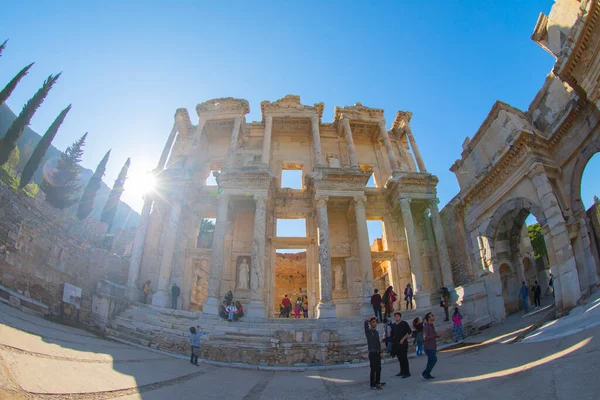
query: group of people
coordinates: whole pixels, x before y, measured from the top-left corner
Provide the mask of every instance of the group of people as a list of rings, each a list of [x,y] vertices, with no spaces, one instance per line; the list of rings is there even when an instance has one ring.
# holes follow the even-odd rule
[[[303,295],[302,297],[298,297],[294,304],[293,304],[287,293],[285,294],[280,305],[279,314],[279,318],[290,318],[293,310],[294,318],[300,318],[301,312],[304,318],[308,318],[308,300],[307,295]]]
[[[534,304],[534,309],[538,309],[541,308],[541,298],[542,290],[540,285],[536,279],[530,289],[523,280],[521,288],[519,292],[519,296],[523,303],[523,307],[525,314],[529,312],[529,306],[530,302]],[[552,273],[550,273],[549,276],[548,288],[546,290],[545,294],[547,297],[551,291],[554,297],[554,278]]]
[[[242,304],[238,301],[233,301],[233,294],[230,290],[226,295],[219,311],[219,315],[222,320],[226,320],[230,322],[238,320],[244,316],[244,310]]]
[[[179,298],[181,294],[181,289],[175,282],[171,288],[171,301],[172,309],[178,309],[178,304]],[[143,296],[143,303],[146,304],[148,299],[148,297],[151,293],[151,281],[149,280],[144,283],[142,290]]]

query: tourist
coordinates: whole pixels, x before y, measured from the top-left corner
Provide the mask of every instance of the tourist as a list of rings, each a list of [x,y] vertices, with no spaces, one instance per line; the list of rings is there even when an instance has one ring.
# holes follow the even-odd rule
[[[300,297],[298,297],[294,305],[294,318],[299,319],[302,305],[302,301]]]
[[[413,308],[412,303],[413,294],[413,290],[410,283],[408,283],[404,291],[405,298],[406,304],[406,309],[408,310],[410,304],[410,309],[412,309]]]
[[[231,304],[226,307],[227,317],[229,322],[232,322],[234,318],[235,313],[237,312],[237,308],[233,302]]]
[[[385,306],[386,311],[385,312],[385,316],[389,319],[393,311],[393,305],[397,298],[397,294],[393,291],[393,287],[389,286],[386,290],[382,298],[382,300]]]
[[[388,318],[383,318],[384,328],[384,338],[383,340],[386,345],[386,349],[388,354],[391,354],[393,345],[392,338],[392,321],[387,319]]]
[[[228,305],[226,301],[223,301],[223,302],[220,309],[219,315],[221,319],[221,322],[223,319],[227,319],[228,315],[227,311],[227,307]]]
[[[406,378],[411,376],[410,372],[407,351],[408,353],[408,339],[411,335],[412,331],[408,323],[402,320],[400,311],[394,314],[394,322],[392,326],[392,339],[393,345],[392,352],[392,356],[396,356],[399,362],[400,368],[400,372],[395,376]]]
[[[419,317],[418,317],[413,320],[413,328],[414,342],[416,346],[416,355],[417,357],[421,357],[423,353],[423,323]]]
[[[149,280],[144,284],[143,289],[143,303],[146,304],[147,302],[147,298],[149,294],[151,289],[150,288],[151,281]]]
[[[521,296],[523,302],[523,306],[525,314],[528,313],[529,308],[528,303],[529,290],[526,285],[524,281],[523,280],[522,285],[522,286],[520,290],[520,298]]]
[[[288,296],[289,295],[285,294],[281,304],[282,304],[283,308],[283,312],[285,317],[290,317],[290,313],[292,308],[291,301],[288,297]]]
[[[303,314],[304,318],[308,318],[308,302],[307,295],[303,295],[302,306]]]
[[[554,278],[552,272],[551,274],[550,272],[549,277],[548,287],[545,292],[545,296],[548,296],[549,292],[552,291],[553,298],[554,296]]]
[[[538,282],[537,280],[535,281],[534,282],[534,302],[536,309],[539,309],[541,306],[541,287]]]
[[[462,318],[463,318],[460,312],[458,307],[455,307],[454,312],[452,316],[452,320],[454,328],[455,342],[458,342],[458,335],[460,331],[463,340],[465,339],[465,335],[463,326],[462,322]]]
[[[371,297],[371,304],[373,308],[375,316],[378,317],[378,321],[381,322],[383,321],[382,314],[382,309],[381,307],[382,299],[378,289],[374,289],[374,293]]]
[[[381,373],[381,360],[383,357],[381,350],[381,343],[379,337],[379,333],[377,330],[377,317],[373,316],[364,322],[365,333],[367,341],[370,366],[370,385],[371,389],[382,389],[382,386],[386,383],[380,381]]]
[[[178,303],[178,299],[180,295],[180,288],[176,285],[178,284],[174,283],[171,289],[172,299],[172,307],[173,309],[177,309]]]
[[[231,291],[227,291],[229,292],[226,294],[224,299],[225,299],[227,305],[231,305],[233,301],[233,295]]]
[[[200,325],[196,327],[190,327],[190,333],[189,340],[191,347],[191,354],[190,363],[194,364],[194,365],[198,366],[198,361],[200,346],[200,337],[204,335],[204,331],[200,329]]]
[[[444,310],[445,314],[445,318],[444,322],[448,322],[449,320],[449,313],[448,309],[450,304],[449,299],[450,294],[448,289],[446,287],[442,287],[440,290],[441,296],[442,294],[442,299],[440,303],[440,306],[445,309]]]
[[[425,370],[421,373],[421,377],[426,380],[435,379],[431,374],[432,370],[437,362],[437,357],[436,353],[437,345],[436,346],[437,334],[434,326],[435,316],[430,311],[424,316],[423,333],[424,350],[427,356],[427,362]]]
[[[234,315],[234,320],[236,321],[243,317],[244,315],[243,307],[241,303],[238,301],[236,301],[235,306],[237,310]]]

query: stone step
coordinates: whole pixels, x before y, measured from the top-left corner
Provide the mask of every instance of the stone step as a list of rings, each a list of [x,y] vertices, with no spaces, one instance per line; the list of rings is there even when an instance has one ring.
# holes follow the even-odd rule
[[[130,342],[141,345],[146,347],[150,347],[152,341],[140,338],[138,335],[129,335],[123,332],[122,330],[118,329],[104,328],[108,338],[114,337]]]

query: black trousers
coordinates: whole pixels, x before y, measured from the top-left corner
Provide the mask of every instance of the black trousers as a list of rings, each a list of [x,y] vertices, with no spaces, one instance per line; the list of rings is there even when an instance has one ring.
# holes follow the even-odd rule
[[[403,345],[401,344],[395,344],[395,350],[396,356],[399,362],[400,368],[400,375],[410,375],[409,363],[407,354],[408,350],[408,343],[406,340]]]
[[[414,308],[413,307],[412,300],[412,296],[408,296],[406,299],[406,309],[408,310],[410,306],[410,309]]]
[[[381,322],[383,321],[382,314],[382,310],[381,305],[379,306],[373,306],[374,313],[377,318],[378,318],[379,322]]]
[[[196,348],[192,346],[191,349],[191,355],[190,362],[193,364],[198,365],[198,361],[199,355],[198,357],[199,350],[200,349],[196,347]]]
[[[369,353],[370,371],[370,386],[374,386],[380,383],[381,369],[381,357],[379,353],[375,352]]]
[[[541,306],[540,295],[534,295],[534,302],[535,306]]]

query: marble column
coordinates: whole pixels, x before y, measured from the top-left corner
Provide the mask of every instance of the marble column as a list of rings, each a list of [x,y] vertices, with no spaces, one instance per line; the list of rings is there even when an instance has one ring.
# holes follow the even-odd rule
[[[256,317],[265,318],[264,292],[265,284],[265,259],[266,237],[266,214],[267,194],[262,194],[254,195],[256,205],[253,231],[252,254],[252,260],[250,276],[251,300],[247,308],[247,315],[250,317]]]
[[[549,234],[544,236],[545,238],[550,237],[552,242],[552,246],[556,255],[556,264],[552,266],[552,272],[555,278],[555,300],[557,309],[561,310],[570,308],[575,306],[580,297],[580,289],[578,272],[573,250],[567,226],[558,201],[553,188],[545,172],[543,164],[536,163],[528,174],[535,188],[541,203],[544,216],[549,229]]]
[[[159,272],[159,276],[157,288],[157,292],[152,295],[152,304],[161,307],[167,307],[171,305],[170,298],[170,286],[171,274],[178,233],[180,214],[181,216],[181,206],[180,201],[174,199],[170,212],[162,255]]]
[[[320,138],[319,121],[319,117],[316,115],[311,117],[312,132],[313,138],[313,148],[315,161],[315,165],[320,167],[325,165],[322,158],[322,151]]]
[[[147,234],[150,220],[150,214],[152,207],[152,200],[150,195],[146,195],[141,213],[140,221],[136,231],[129,264],[128,279],[128,286],[134,289],[138,287],[138,278]]]
[[[400,198],[400,203],[408,246],[410,259],[410,264],[413,281],[412,283],[415,299],[418,307],[431,305],[431,302],[423,291],[423,283],[422,268],[420,256],[419,241],[415,227],[410,205],[411,201],[411,198]]]
[[[431,217],[434,233],[438,256],[441,268],[442,284],[450,290],[454,288],[454,284],[453,280],[452,271],[445,235],[439,212],[437,205],[439,201],[437,198],[430,201],[429,210],[430,208]]]
[[[211,251],[210,266],[208,288],[208,296],[203,307],[203,312],[214,315],[218,315],[219,307],[221,302],[220,298],[221,280],[223,266],[224,252],[224,244],[228,214],[229,196],[224,193],[220,195],[217,211],[217,214]]]
[[[166,143],[164,147],[156,169],[158,170],[162,170],[166,164],[177,133],[177,127],[175,123],[174,123],[173,127],[170,133]]]
[[[262,151],[261,162],[268,165],[270,164],[270,160],[271,138],[273,117],[269,115],[265,115],[265,125],[263,139],[263,147]]]
[[[364,203],[366,201],[366,197],[354,197],[354,205],[357,228],[359,260],[360,270],[362,282],[362,295],[363,299],[361,307],[362,315],[371,315],[373,311],[370,300],[373,290],[373,269],[370,244],[369,240]]]
[[[327,203],[328,197],[319,195],[316,199],[317,203],[317,220],[319,231],[319,266],[320,300],[317,306],[317,318],[321,319],[326,318],[336,318],[336,313],[335,306],[332,301],[332,277],[329,234]]]
[[[355,146],[353,140],[350,124],[349,118],[343,118],[342,121],[348,152],[350,163],[350,168],[358,168],[358,164]]]
[[[419,168],[419,172],[426,173],[427,171],[426,169],[420,152],[411,130],[410,126],[405,127],[405,132],[409,140],[414,155]]]
[[[230,141],[228,156],[227,163],[228,166],[234,166],[235,162],[235,154],[237,150],[240,129],[242,120],[242,116],[234,117],[234,122],[231,136]]]
[[[398,164],[394,150],[387,131],[385,124],[385,120],[379,122],[380,136],[383,142],[387,152],[388,157],[392,171],[399,169]]]

